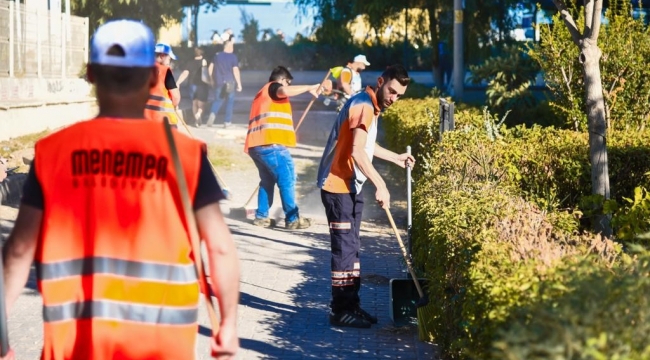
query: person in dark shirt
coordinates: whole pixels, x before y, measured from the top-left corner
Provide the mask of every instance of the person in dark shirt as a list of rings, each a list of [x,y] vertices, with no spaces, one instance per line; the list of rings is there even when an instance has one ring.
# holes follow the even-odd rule
[[[234,46],[232,37],[224,43],[224,51],[217,53],[209,67],[210,74],[213,80],[215,100],[212,105],[211,112],[207,122],[208,127],[212,126],[221,107],[225,98],[226,104],[224,123],[224,127],[229,127],[232,123],[232,118],[235,96],[235,92],[241,92],[242,88],[237,56],[233,52]]]
[[[202,78],[203,67],[205,67],[207,71],[207,62],[203,56],[203,49],[196,47],[194,49],[195,55],[194,59],[190,61],[188,66],[180,75],[177,84],[180,87],[183,82],[188,78],[190,89],[190,97],[192,100],[192,111],[198,124],[200,123],[204,108],[208,98],[209,88],[209,84],[204,82]]]

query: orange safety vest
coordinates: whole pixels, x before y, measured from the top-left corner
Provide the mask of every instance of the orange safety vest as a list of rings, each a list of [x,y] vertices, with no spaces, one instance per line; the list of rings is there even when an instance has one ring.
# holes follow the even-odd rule
[[[257,94],[253,101],[250,114],[247,137],[245,143],[245,152],[248,153],[248,148],[264,145],[276,144],[291,147],[296,147],[296,137],[293,125],[292,111],[288,97],[278,101],[273,100],[268,94],[268,90],[273,81],[263,87]]]
[[[42,225],[35,258],[38,286],[43,298],[44,339],[42,360],[91,359],[97,360],[120,359],[194,359],[199,297],[199,290],[186,222],[182,214],[181,198],[177,189],[177,178],[161,122],[140,119],[114,119],[101,118],[75,124],[41,140],[35,146],[35,173],[43,192],[44,205]],[[201,151],[206,145],[173,131],[187,180],[190,196],[194,197],[198,184]],[[146,134],[148,140],[143,142],[142,134]]]
[[[156,86],[151,89],[150,92],[149,98],[145,107],[145,118],[152,120],[156,120],[163,121],[164,117],[168,117],[170,124],[174,125],[178,123],[177,115],[168,90],[165,85],[165,78],[170,67],[156,63],[157,74],[158,76]]]

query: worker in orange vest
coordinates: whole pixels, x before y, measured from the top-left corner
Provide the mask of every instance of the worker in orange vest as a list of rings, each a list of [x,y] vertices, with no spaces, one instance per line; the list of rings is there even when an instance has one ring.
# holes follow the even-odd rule
[[[177,127],[178,119],[176,110],[181,100],[180,91],[170,68],[171,60],[177,59],[170,45],[163,43],[155,44],[157,81],[155,86],[151,88],[150,95],[145,108],[145,117],[152,120],[158,120],[162,121],[164,117],[167,117],[172,127]]]
[[[296,177],[294,163],[288,148],[296,146],[296,137],[294,129],[291,105],[288,98],[309,92],[316,98],[323,91],[332,89],[323,88],[321,84],[307,85],[291,85],[293,78],[289,70],[282,66],[278,66],[272,72],[268,83],[256,94],[251,107],[248,130],[244,151],[249,154],[258,169],[260,180],[258,195],[258,207],[253,224],[262,227],[271,227],[275,224],[269,217],[269,210],[273,202],[274,186],[278,185],[283,209],[285,214],[285,228],[290,230],[305,229],[311,226],[311,219],[300,216],[295,197],[295,185]]]
[[[91,40],[90,61],[87,68],[88,78],[96,87],[99,113],[96,118],[69,126],[38,141],[15,226],[3,249],[7,307],[10,312],[27,281],[32,261],[36,264],[37,284],[43,299],[44,340],[41,360],[91,359],[194,359],[200,289],[193,261],[199,254],[192,253],[188,227],[190,223],[183,215],[176,173],[162,123],[144,120],[144,107],[151,87],[157,84],[153,35],[149,28],[137,21],[115,20],[100,26]],[[221,359],[233,359],[239,347],[236,322],[239,293],[239,263],[235,245],[219,206],[223,194],[210,168],[205,144],[172,130],[178,148],[199,232],[207,247],[212,291],[219,301],[220,327],[211,343],[212,356]]]

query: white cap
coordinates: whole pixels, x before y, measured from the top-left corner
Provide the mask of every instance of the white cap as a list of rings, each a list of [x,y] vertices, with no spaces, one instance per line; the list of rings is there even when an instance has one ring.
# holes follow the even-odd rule
[[[370,64],[367,59],[365,55],[358,55],[354,57],[353,62],[358,62],[362,63],[367,66],[371,65]]]
[[[155,53],[165,54],[169,55],[172,60],[178,60],[172,50],[171,46],[165,43],[159,43],[155,45]]]
[[[93,35],[90,46],[90,59],[89,63],[94,64],[123,67],[150,67],[154,66],[155,60],[155,55],[153,50],[155,41],[153,34],[149,28],[140,22],[131,20],[114,20],[105,23],[98,28]],[[109,50],[116,46],[120,47],[124,53],[124,56],[108,54]]]

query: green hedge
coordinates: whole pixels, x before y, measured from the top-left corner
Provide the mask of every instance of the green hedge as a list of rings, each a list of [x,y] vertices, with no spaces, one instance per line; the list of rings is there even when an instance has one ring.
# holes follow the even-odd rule
[[[577,209],[583,197],[591,192],[588,134],[569,130],[535,126],[528,128],[520,126],[510,129],[499,128],[503,140],[509,144],[500,155],[501,161],[508,172],[511,180],[522,190],[524,196],[544,209],[560,208],[569,209]],[[401,100],[386,111],[383,117],[387,143],[390,149],[402,150],[408,144],[412,145],[414,154],[421,152],[429,153],[439,139],[439,99],[428,98],[423,100]],[[608,153],[611,195],[616,202],[624,202],[623,198],[631,196],[638,185],[650,188],[650,178],[646,175],[650,170],[650,130],[641,131],[628,130],[624,131],[613,131],[608,138]],[[470,128],[481,129],[495,121],[476,109],[461,107],[455,114],[456,128],[460,130]]]
[[[518,333],[513,324],[538,317],[536,311],[550,311],[552,304],[564,304],[557,319],[580,318],[579,308],[569,306],[580,296],[572,295],[576,289],[589,289],[590,277],[581,274],[612,274],[623,283],[631,283],[632,272],[623,270],[635,265],[619,244],[581,230],[582,213],[576,208],[581,199],[591,193],[587,134],[541,127],[505,129],[487,113],[461,107],[455,114],[457,131],[447,133],[439,140],[437,118],[437,99],[401,100],[385,112],[383,123],[389,147],[398,150],[408,144],[412,145],[419,164],[415,173],[413,240],[415,262],[428,280],[431,303],[426,309],[427,317],[421,324],[428,332],[429,338],[439,344],[443,359],[527,359],[516,354],[528,343],[532,344],[539,340],[535,331],[524,332],[511,344],[508,339]],[[610,137],[610,172],[617,197],[632,196],[635,187],[646,182],[649,152],[644,146],[648,133],[613,133]],[[619,307],[631,313],[612,326],[613,330],[622,328],[630,318],[645,316],[636,304],[640,297],[625,293]],[[594,341],[590,331],[577,331],[574,341],[586,350]],[[560,337],[554,337],[545,345],[561,348]],[[604,349],[605,358],[621,353]],[[637,209],[650,202],[646,201],[637,201]],[[626,287],[616,291],[631,291],[632,287]],[[639,209],[628,217],[638,217]],[[615,315],[607,321],[617,321]]]
[[[629,265],[611,269],[591,266],[591,259],[572,261],[561,266],[556,272],[566,279],[564,286],[568,289],[560,297],[549,293],[549,288],[541,288],[534,293],[545,300],[515,310],[507,320],[507,325],[500,329],[490,354],[493,359],[642,359],[650,359],[650,302],[648,296],[650,292],[650,256],[646,253],[640,255],[639,260]]]

